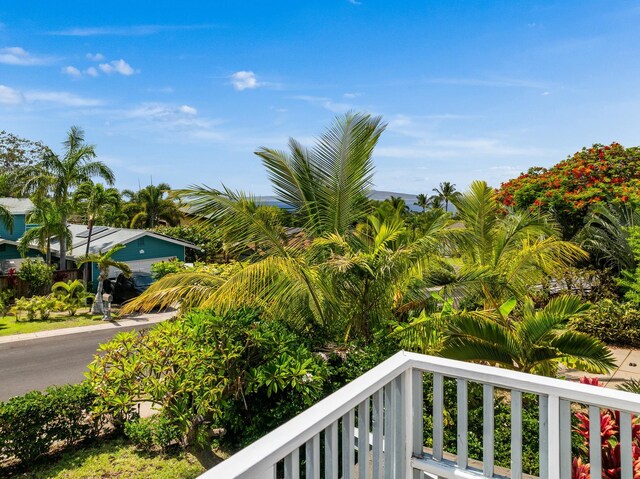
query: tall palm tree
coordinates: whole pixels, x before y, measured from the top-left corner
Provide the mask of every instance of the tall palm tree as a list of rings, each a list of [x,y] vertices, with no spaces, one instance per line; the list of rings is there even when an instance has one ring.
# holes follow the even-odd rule
[[[447,181],[439,184],[439,187],[433,189],[437,196],[439,196],[445,203],[445,211],[448,211],[448,206],[451,201],[460,195],[460,193],[456,191],[455,185]]]
[[[71,246],[72,236],[70,231],[66,223],[62,221],[62,214],[60,208],[51,200],[45,198],[37,200],[33,209],[27,217],[27,222],[38,225],[28,229],[19,241],[19,251],[24,257],[32,244],[36,244],[41,251],[45,253],[47,264],[51,265],[51,243],[54,238],[58,240],[61,248],[63,244],[67,248]]]
[[[92,182],[85,182],[78,187],[73,196],[73,200],[76,210],[80,210],[87,220],[88,233],[85,251],[85,255],[89,254],[94,224],[98,216],[103,214],[109,210],[119,210],[121,203],[120,193],[114,188],[105,188],[101,183],[95,184]],[[88,279],[88,264],[85,264],[84,273],[85,280]]]
[[[153,228],[162,222],[170,226],[175,226],[180,222],[181,214],[177,204],[166,195],[172,190],[169,185],[165,183],[157,185],[150,185],[134,193],[128,190],[123,191],[123,195],[130,197],[130,210],[135,211],[130,223],[130,228],[140,227]]]
[[[443,205],[443,200],[440,196],[436,195],[433,195],[429,197],[429,201],[428,205],[429,205],[431,209],[442,209]]]
[[[68,131],[66,139],[63,143],[63,151],[61,157],[51,152],[46,154],[39,166],[41,172],[29,180],[25,186],[26,190],[36,190],[44,187],[50,191],[57,207],[60,211],[60,221],[66,228],[69,209],[69,202],[73,189],[95,177],[103,178],[111,186],[114,182],[114,175],[111,169],[101,161],[96,161],[95,145],[86,144],[84,131],[81,127],[73,126]],[[65,242],[61,242],[60,249],[60,268],[64,268],[66,264],[67,246]]]
[[[537,286],[550,275],[560,272],[577,261],[587,257],[586,253],[575,244],[560,240],[558,227],[546,216],[526,211],[509,211],[505,216],[503,208],[497,201],[495,191],[483,181],[474,181],[468,191],[454,199],[458,217],[463,224],[464,228],[448,230],[449,248],[463,259],[463,264],[457,272],[457,278],[448,288],[459,292],[454,295],[469,294],[484,302],[485,309],[497,309],[499,305],[510,298],[522,298],[528,295],[530,288]]]
[[[417,206],[421,208],[425,213],[429,203],[429,199],[426,195],[421,193],[416,196],[416,202],[413,204]]]
[[[303,148],[294,140],[290,141],[290,155],[263,148],[257,151],[268,171],[279,199],[292,207],[303,228],[294,237],[288,236],[282,224],[253,213],[251,196],[224,188],[220,191],[204,187],[194,187],[182,192],[196,212],[207,218],[239,244],[252,244],[257,253],[225,279],[205,272],[188,272],[165,276],[145,293],[125,307],[125,311],[143,310],[176,302],[188,307],[213,307],[221,309],[244,305],[260,307],[268,318],[285,318],[302,328],[314,328],[336,340],[354,337],[371,340],[373,331],[399,308],[425,295],[421,288],[411,288],[419,282],[429,257],[435,253],[435,237],[441,232],[444,220],[436,223],[418,239],[411,240],[401,219],[395,216],[382,220],[374,216],[367,218],[370,207],[367,196],[371,183],[373,148],[384,127],[380,119],[360,114],[348,114],[335,122],[312,149]]]
[[[103,291],[103,282],[108,279],[110,267],[119,268],[125,276],[131,276],[131,269],[127,264],[113,259],[112,256],[126,246],[121,244],[116,244],[108,251],[104,253],[101,251],[78,258],[77,265],[79,267],[85,264],[94,263],[98,266],[99,270],[98,285],[96,294],[91,310],[93,314],[104,314]]]
[[[565,296],[552,299],[543,309],[536,309],[532,300],[526,299],[518,310],[518,317],[514,317],[516,302],[510,301],[494,311],[485,311],[483,315],[469,315],[450,318],[447,328],[448,336],[440,352],[442,356],[459,360],[485,362],[509,369],[555,377],[560,364],[592,373],[605,374],[615,367],[615,361],[609,349],[600,341],[586,334],[567,329],[567,322],[574,317],[584,315],[590,306],[575,296]]]
[[[0,224],[2,224],[10,231],[8,232],[13,232],[13,216],[9,210],[5,207],[2,205],[0,205]]]

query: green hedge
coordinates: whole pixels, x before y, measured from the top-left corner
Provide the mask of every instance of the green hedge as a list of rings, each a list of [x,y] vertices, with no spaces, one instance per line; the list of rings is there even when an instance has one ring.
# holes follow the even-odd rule
[[[629,303],[623,303],[608,299],[604,299],[595,304],[585,317],[580,318],[572,322],[572,326],[577,330],[588,334],[608,344],[635,347],[640,347],[640,313],[635,306]]]
[[[35,391],[13,398],[6,402],[0,402],[0,456],[15,457],[24,462],[31,461],[48,452],[53,444],[65,446],[96,436],[102,427],[89,415],[95,396],[88,384],[83,384],[48,388],[45,392]]]

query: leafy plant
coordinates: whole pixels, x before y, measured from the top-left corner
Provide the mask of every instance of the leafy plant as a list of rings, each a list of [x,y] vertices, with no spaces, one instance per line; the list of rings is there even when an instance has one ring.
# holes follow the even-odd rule
[[[68,311],[69,316],[74,316],[78,309],[82,308],[86,304],[86,300],[93,295],[87,292],[82,281],[75,279],[77,280],[66,282],[57,282],[52,287],[52,291],[59,300],[61,304],[61,307]]]
[[[5,290],[0,290],[0,317],[5,318],[11,308],[11,302],[14,295],[14,291],[10,289]]]
[[[52,294],[47,296],[34,296],[30,298],[26,298],[22,297],[17,300],[13,308],[14,309],[17,321],[22,317],[21,313],[24,312],[28,321],[41,320],[48,320],[52,311],[58,310],[59,302]]]
[[[35,294],[42,293],[52,282],[54,267],[47,265],[45,262],[38,258],[27,258],[21,265],[17,273],[18,278],[27,283],[30,294]]]
[[[154,280],[160,279],[169,274],[173,274],[186,271],[185,263],[176,259],[172,259],[172,260],[155,263],[151,265],[151,273]]]
[[[102,414],[127,415],[137,401],[149,401],[161,408],[166,419],[179,428],[182,440],[207,468],[216,461],[210,446],[212,428],[222,428],[230,430],[225,440],[241,440],[239,436],[259,417],[268,417],[281,406],[293,415],[313,403],[322,393],[325,375],[322,364],[297,337],[278,322],[261,321],[257,313],[249,310],[236,310],[220,316],[210,311],[195,311],[184,316],[179,321],[165,322],[150,331],[122,333],[109,343],[100,347],[100,353],[89,366],[88,378],[98,395],[95,412]],[[298,404],[294,410],[288,407],[288,403]],[[239,420],[243,425],[236,429]]]
[[[604,299],[594,304],[588,314],[571,320],[571,327],[609,344],[634,347],[640,347],[640,312],[634,304],[621,302],[609,299]]]
[[[55,443],[58,447],[74,444],[91,437],[95,437],[102,429],[102,423],[96,421],[89,414],[95,395],[87,383],[49,388],[44,392],[35,391],[13,398],[6,402],[0,402],[0,455],[4,457],[15,457],[25,462],[29,462],[46,453]]]

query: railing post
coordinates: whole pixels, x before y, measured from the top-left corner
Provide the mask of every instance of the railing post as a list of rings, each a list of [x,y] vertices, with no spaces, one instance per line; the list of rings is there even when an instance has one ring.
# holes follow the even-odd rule
[[[412,368],[412,390],[411,394],[412,426],[412,455],[420,458],[423,454],[423,405],[424,401],[423,396],[423,371]],[[421,470],[413,470],[412,475],[406,475],[407,478],[413,477],[413,479],[423,479],[424,475]]]
[[[547,418],[547,432],[546,437],[540,437],[541,443],[546,440],[547,460],[548,466],[548,479],[561,479],[560,443],[560,399],[558,395],[548,395],[547,407],[548,411]]]

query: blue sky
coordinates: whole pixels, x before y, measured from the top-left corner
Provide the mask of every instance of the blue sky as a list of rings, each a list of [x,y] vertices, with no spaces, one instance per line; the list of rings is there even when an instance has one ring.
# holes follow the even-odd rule
[[[0,128],[58,148],[69,125],[81,125],[101,158],[116,171],[118,187],[127,188],[164,181],[176,188],[196,183],[244,189],[257,194],[270,194],[269,183],[254,150],[260,146],[283,148],[290,135],[309,144],[335,116],[351,109],[381,114],[389,124],[375,155],[377,189],[413,193],[428,192],[441,181],[453,181],[461,189],[474,179],[484,179],[495,185],[534,165],[550,166],[585,145],[617,141],[627,146],[640,145],[640,28],[640,3],[633,1],[422,1],[326,0],[320,1],[104,2],[4,0],[0,5]]]

